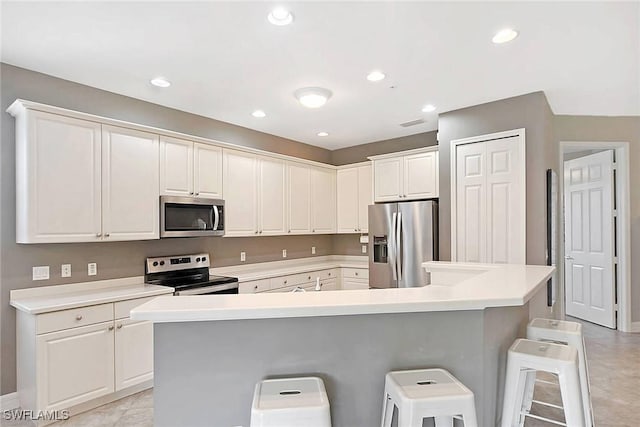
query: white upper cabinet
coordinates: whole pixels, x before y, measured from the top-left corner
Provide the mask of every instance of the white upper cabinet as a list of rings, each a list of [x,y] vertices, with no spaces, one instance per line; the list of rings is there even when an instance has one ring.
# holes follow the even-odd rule
[[[159,238],[159,164],[158,157],[159,149],[158,135],[125,128],[102,125],[102,202],[103,220],[102,233],[104,239],[110,241],[155,239]]]
[[[166,136],[162,136],[160,140],[160,195],[212,198],[222,198],[222,149],[219,147]]]
[[[242,151],[223,149],[223,192],[225,196],[225,236],[246,236],[258,234],[257,208],[258,199],[257,192],[257,160],[256,155]]]
[[[282,235],[287,233],[286,208],[287,204],[286,197],[286,165],[285,161],[279,159],[263,156],[259,156],[257,165],[258,169],[258,235]]]
[[[288,233],[293,234],[311,234],[311,170],[307,165],[293,162],[288,162],[287,167],[287,176],[288,224]]]
[[[100,240],[101,228],[101,124],[37,111],[26,110],[24,114],[17,116],[16,167],[16,242],[21,243],[85,242]]]
[[[316,168],[311,168],[311,191],[312,233],[332,234],[336,232],[336,173],[334,169]]]
[[[8,109],[16,118],[16,180],[17,216],[16,241],[20,243],[51,243],[159,239],[159,185],[158,136],[149,133],[26,108],[21,101],[17,101]]]
[[[368,232],[368,206],[373,203],[372,192],[372,169],[371,165],[362,165],[337,170],[337,233],[364,233]]]
[[[375,202],[412,200],[434,198],[438,198],[438,153],[437,148],[430,147],[423,149],[412,150],[404,152],[371,157],[374,164],[374,196]]]

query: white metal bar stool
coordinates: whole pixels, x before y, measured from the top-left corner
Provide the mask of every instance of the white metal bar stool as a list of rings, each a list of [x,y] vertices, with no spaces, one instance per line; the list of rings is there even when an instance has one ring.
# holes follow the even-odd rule
[[[585,425],[589,427],[594,426],[593,412],[592,408],[589,377],[582,327],[581,323],[550,319],[536,318],[531,321],[527,328],[527,338],[533,340],[563,344],[574,347],[578,353],[580,383],[583,401],[583,406],[585,421]],[[535,374],[529,377],[525,389],[525,409],[530,410],[533,399],[533,394],[535,383]],[[544,404],[546,403],[537,401],[536,403]]]
[[[258,383],[255,388],[251,414],[250,427],[331,427],[330,408],[328,399],[323,381],[316,377],[292,378],[265,380]]]
[[[507,367],[502,416],[502,427],[514,427],[523,425],[525,417],[531,417],[556,424],[572,427],[585,427],[585,424],[578,368],[578,357],[576,349],[566,345],[535,341],[526,339],[517,339],[508,351]],[[535,371],[542,371],[552,373],[558,376],[563,406],[558,408],[564,410],[566,424],[558,421],[531,414],[526,407],[525,388],[532,375],[535,382]]]
[[[422,369],[390,372],[386,375],[382,417],[382,427],[391,427],[394,406],[398,406],[398,427],[421,427],[425,418],[433,417],[437,427],[448,427],[453,426],[453,419],[462,417],[465,427],[477,427],[474,394],[465,386],[446,370],[440,369]]]

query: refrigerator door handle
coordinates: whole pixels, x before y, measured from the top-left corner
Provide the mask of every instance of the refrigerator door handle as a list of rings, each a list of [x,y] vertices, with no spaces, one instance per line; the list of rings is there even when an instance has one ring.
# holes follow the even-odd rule
[[[397,217],[396,228],[395,232],[396,242],[396,262],[397,268],[396,266],[398,281],[402,281],[402,255],[403,257],[401,242],[402,215],[402,213],[398,211]]]
[[[397,282],[397,274],[396,267],[397,269],[396,258],[397,252],[395,231],[397,223],[397,214],[395,211],[392,216],[392,228],[390,231],[390,235],[388,238],[389,255],[392,273],[393,275],[393,280]]]

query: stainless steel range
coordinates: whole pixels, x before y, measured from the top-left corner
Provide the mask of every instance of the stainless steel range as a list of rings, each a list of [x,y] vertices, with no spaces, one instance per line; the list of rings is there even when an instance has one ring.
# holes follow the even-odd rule
[[[147,258],[145,272],[145,283],[168,286],[175,288],[174,296],[184,295],[238,294],[238,279],[233,277],[213,276],[209,275],[210,257],[206,252],[200,254]]]

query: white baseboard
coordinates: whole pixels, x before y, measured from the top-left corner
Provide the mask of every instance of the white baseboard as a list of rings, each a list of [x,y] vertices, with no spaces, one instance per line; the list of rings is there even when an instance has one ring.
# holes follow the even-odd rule
[[[638,333],[640,333],[640,321],[636,321],[631,323],[631,327],[629,332]]]
[[[5,395],[0,395],[0,410],[8,410],[15,409],[20,407],[20,405],[17,392],[13,392]]]

